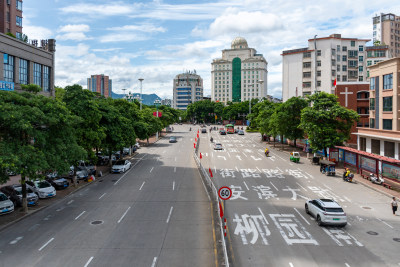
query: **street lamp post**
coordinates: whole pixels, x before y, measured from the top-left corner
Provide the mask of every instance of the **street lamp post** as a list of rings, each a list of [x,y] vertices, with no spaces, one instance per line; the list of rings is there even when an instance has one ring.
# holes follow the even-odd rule
[[[156,115],[157,119],[159,117],[158,108],[158,107],[161,103],[161,101],[157,99],[157,100],[154,101],[154,105],[156,106]],[[156,140],[158,140],[159,136],[158,130],[156,133]]]
[[[142,78],[137,79],[140,81],[140,110],[142,110],[142,81],[145,79]]]

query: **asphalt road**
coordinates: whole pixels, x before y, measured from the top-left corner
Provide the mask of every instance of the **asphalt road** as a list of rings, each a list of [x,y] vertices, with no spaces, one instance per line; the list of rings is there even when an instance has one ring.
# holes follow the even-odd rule
[[[112,174],[69,196],[56,204],[38,212],[0,232],[0,266],[115,266],[216,266],[215,241],[213,235],[210,203],[192,156],[193,146],[193,132],[188,131],[188,126],[175,126],[176,130],[168,136],[178,136],[178,143],[168,144],[168,138],[164,138],[152,146],[141,148],[132,160],[132,168],[124,174]]]
[[[311,165],[309,161],[303,158],[299,164],[289,162],[289,154],[275,149],[270,144],[270,158],[263,154],[266,144],[260,141],[260,134],[246,134],[242,136],[235,134],[220,136],[216,130],[211,132],[215,142],[223,143],[224,151],[215,151],[210,141],[210,133],[200,135],[200,151],[203,156],[202,163],[206,169],[211,168],[217,186],[230,186],[234,192],[232,198],[225,202],[225,214],[228,224],[227,246],[231,253],[233,266],[280,266],[296,267],[303,266],[342,266],[346,267],[367,266],[400,266],[400,216],[392,216],[390,198],[359,184],[345,182],[338,176],[334,177],[322,175],[319,171],[319,166]],[[318,226],[313,218],[304,212],[305,199],[333,198],[343,207],[348,217],[348,225],[344,228]]]

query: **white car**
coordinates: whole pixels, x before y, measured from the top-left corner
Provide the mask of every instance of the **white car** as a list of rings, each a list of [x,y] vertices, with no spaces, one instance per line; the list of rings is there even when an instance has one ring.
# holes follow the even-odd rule
[[[223,150],[222,144],[218,143],[216,143],[214,147],[214,150]]]
[[[131,162],[128,160],[118,160],[112,167],[112,173],[123,173],[131,167]]]
[[[14,211],[14,206],[13,202],[9,200],[9,199],[5,194],[0,192],[0,215],[10,213]]]
[[[48,198],[56,196],[56,192],[55,188],[49,183],[50,182],[37,180],[35,181],[27,181],[26,183],[28,188],[29,188],[40,198]]]
[[[333,200],[329,199],[315,199],[313,200],[308,200],[305,204],[305,209],[306,213],[311,215],[315,217],[317,222],[320,226],[325,224],[328,225],[335,225],[343,227],[347,224],[347,218],[346,214],[338,203]]]
[[[140,145],[141,144],[137,143],[133,146],[136,147],[138,149],[140,149]]]

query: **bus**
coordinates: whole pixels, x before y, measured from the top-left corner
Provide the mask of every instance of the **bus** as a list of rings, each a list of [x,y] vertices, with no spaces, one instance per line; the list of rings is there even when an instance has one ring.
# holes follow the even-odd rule
[[[225,126],[227,133],[231,134],[235,133],[234,129],[234,125],[232,124],[229,124],[225,125]]]

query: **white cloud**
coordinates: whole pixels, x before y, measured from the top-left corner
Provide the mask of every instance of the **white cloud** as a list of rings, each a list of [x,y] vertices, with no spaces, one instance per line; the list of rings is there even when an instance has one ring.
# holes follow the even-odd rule
[[[88,16],[110,16],[127,15],[133,13],[141,4],[127,4],[123,2],[119,1],[109,4],[96,4],[82,3],[74,4],[61,8],[60,10],[65,13],[82,14]]]
[[[166,30],[166,28],[162,27],[157,27],[152,24],[142,24],[140,25],[125,25],[121,27],[113,27],[107,28],[107,30],[114,31],[119,31],[123,32],[130,31],[138,31],[150,33],[151,32],[165,32]]]
[[[59,27],[58,32],[88,32],[90,30],[90,26],[86,24],[79,24],[71,25],[73,24],[69,24],[67,25],[66,25]]]
[[[59,35],[57,35],[56,38],[58,40],[70,40],[81,41],[86,39],[87,40],[92,38],[86,36],[83,32],[70,32],[65,34]]]
[[[149,37],[143,35],[132,33],[112,33],[114,34],[110,34],[99,37],[99,41],[102,43],[120,42],[137,41],[143,41],[149,39]]]
[[[37,39],[41,40],[54,38],[52,31],[49,29],[44,27],[29,25],[25,25],[23,28],[23,33],[27,35],[29,39]]]

